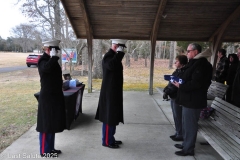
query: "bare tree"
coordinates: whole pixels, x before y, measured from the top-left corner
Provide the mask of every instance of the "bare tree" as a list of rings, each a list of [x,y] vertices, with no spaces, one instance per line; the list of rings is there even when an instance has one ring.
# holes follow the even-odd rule
[[[142,42],[144,41],[132,41],[132,50],[131,55],[134,59],[134,61],[138,61],[139,53],[140,48],[142,48],[144,43]]]
[[[149,58],[150,52],[150,41],[142,41],[142,45],[141,45],[139,53],[140,57],[144,58],[145,60],[145,67],[147,67],[147,59]]]
[[[125,54],[125,66],[130,67],[130,60],[131,54],[130,53],[131,45],[132,45],[131,41],[129,41],[126,43],[127,49],[127,50]]]
[[[42,33],[46,39],[53,38],[59,39],[63,41],[63,42],[70,39],[68,38],[71,37],[73,32],[63,8],[61,5],[60,0],[43,0],[39,2],[39,0],[18,0],[22,2],[23,2],[21,9],[24,14],[31,20],[30,22],[34,24],[39,28],[41,28],[42,32]]]
[[[173,67],[174,51],[174,41],[171,41],[170,46],[170,51],[169,64],[169,69],[172,69]]]
[[[34,30],[33,34],[34,46],[36,48],[33,48],[38,50],[38,53],[42,52],[42,44],[41,46],[42,39],[41,34],[38,30]]]
[[[103,46],[102,44],[102,40],[98,39],[93,41],[93,47],[94,45],[93,50],[93,78],[95,79],[102,78],[102,64],[101,66],[102,58],[102,50]]]
[[[60,0],[54,0],[54,3],[52,5],[54,12],[54,18],[55,16],[54,21],[55,37],[59,39],[61,39],[62,35],[61,34],[61,27],[62,29],[61,25],[60,20],[61,22],[61,16],[60,11],[61,13],[60,6]],[[63,17],[66,18],[66,16]]]
[[[228,46],[226,47],[227,55],[234,53],[235,53],[235,50],[234,43],[228,43]]]
[[[167,44],[165,40],[164,42],[164,47],[163,58],[164,60],[166,58],[165,54],[166,56],[166,44]]]
[[[82,39],[81,40],[80,38],[79,43],[77,47],[77,64],[80,65],[82,64],[82,59],[83,49],[86,48],[87,48],[87,41]]]
[[[156,56],[155,57],[160,59],[161,57],[162,43],[161,41],[156,41]]]
[[[107,52],[111,46],[111,41],[109,40],[103,40],[97,39],[99,40],[94,40],[93,51],[93,78],[97,79],[101,79],[103,75],[102,74],[102,60],[103,54]]]
[[[65,48],[65,52],[70,48],[75,48],[77,47],[79,43],[74,34],[63,8],[60,3],[60,0],[41,0],[43,1],[35,0],[18,0],[22,2],[23,2],[22,8],[22,12],[31,19],[31,23],[35,24],[38,28],[41,28],[41,31],[43,35],[43,40],[49,39],[53,38],[60,39],[62,43],[61,44],[63,51]],[[71,60],[70,58],[69,64],[72,65]],[[61,65],[61,58],[59,62]],[[71,65],[70,70],[72,67]]]
[[[21,24],[17,26],[13,28],[12,27],[11,33],[16,40],[16,44],[17,42],[22,48],[24,53],[25,52],[26,52],[32,48],[30,47],[34,47],[34,44],[32,39],[34,39],[34,35],[35,29],[33,25],[25,24]]]

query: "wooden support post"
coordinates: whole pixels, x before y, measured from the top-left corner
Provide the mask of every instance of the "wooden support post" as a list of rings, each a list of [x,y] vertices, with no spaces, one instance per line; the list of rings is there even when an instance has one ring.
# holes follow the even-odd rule
[[[161,18],[167,2],[167,0],[161,0],[159,4],[157,13],[155,19],[154,24],[152,29],[151,38],[150,36],[151,42],[151,47],[150,64],[150,69],[149,86],[149,94],[152,95],[153,95],[153,80],[154,64],[155,50],[157,37],[158,33],[159,26]]]
[[[88,12],[86,7],[85,2],[84,0],[80,0],[79,3],[80,1],[80,6],[83,14],[84,20],[86,31],[87,40],[88,48],[88,93],[92,93],[92,48],[93,32],[92,27],[90,23]]]
[[[87,40],[88,48],[88,93],[92,93],[92,38],[88,38]]]
[[[153,79],[154,65],[154,60],[156,41],[151,41],[151,48],[150,63],[150,70],[149,85],[149,94],[152,95],[153,95]]]

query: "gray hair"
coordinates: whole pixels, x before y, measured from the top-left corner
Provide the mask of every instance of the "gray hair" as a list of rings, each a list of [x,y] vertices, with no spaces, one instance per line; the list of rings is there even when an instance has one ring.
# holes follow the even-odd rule
[[[199,44],[195,43],[190,43],[189,45],[191,46],[193,50],[198,50],[198,53],[201,53],[202,52],[202,48]]]

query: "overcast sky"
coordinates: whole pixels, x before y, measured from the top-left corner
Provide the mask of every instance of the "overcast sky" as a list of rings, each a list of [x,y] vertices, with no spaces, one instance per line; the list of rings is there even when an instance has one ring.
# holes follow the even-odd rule
[[[0,29],[0,36],[4,39],[6,39],[11,36],[10,32],[11,28],[15,27],[16,26],[21,24],[22,23],[28,23],[27,18],[25,18],[19,9],[19,6],[13,5],[15,4],[17,0],[0,0],[0,18],[1,22]]]

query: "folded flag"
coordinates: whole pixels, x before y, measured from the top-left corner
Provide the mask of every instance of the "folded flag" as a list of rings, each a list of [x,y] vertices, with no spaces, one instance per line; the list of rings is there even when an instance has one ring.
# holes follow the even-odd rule
[[[185,81],[176,76],[170,75],[164,75],[164,80],[166,80],[172,82],[176,81],[177,82],[180,84],[183,84],[184,82]]]

